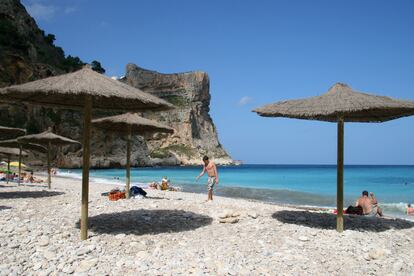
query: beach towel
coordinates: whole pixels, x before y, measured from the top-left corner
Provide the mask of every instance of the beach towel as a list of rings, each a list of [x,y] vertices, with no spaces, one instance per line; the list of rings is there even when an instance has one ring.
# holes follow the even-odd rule
[[[136,186],[132,186],[130,189],[130,195],[132,196],[139,195],[143,195],[141,196],[146,197],[147,193],[148,192],[146,192],[141,188]]]
[[[351,206],[348,207],[345,211],[346,214],[352,214],[359,215],[363,215],[363,210],[361,206],[355,206],[355,207],[351,205]]]

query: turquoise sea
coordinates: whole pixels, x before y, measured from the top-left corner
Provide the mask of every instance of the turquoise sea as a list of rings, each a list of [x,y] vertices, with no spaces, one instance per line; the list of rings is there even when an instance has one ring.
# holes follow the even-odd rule
[[[242,165],[234,166],[218,167],[220,182],[215,194],[232,197],[246,198],[283,204],[329,207],[334,207],[336,203],[336,165]],[[344,169],[344,189],[346,206],[354,203],[363,190],[375,193],[384,210],[384,214],[403,217],[407,203],[414,203],[414,166],[346,165]],[[199,167],[168,167],[146,168],[133,168],[131,172],[133,185],[144,186],[151,181],[160,181],[163,176],[167,176],[171,181],[173,185],[182,187],[184,191],[206,193],[206,175],[197,183],[195,179],[203,167]],[[125,180],[125,169],[101,169],[91,171],[91,181],[108,183],[112,183],[121,186]],[[81,178],[81,170],[66,171],[62,170],[61,174]]]

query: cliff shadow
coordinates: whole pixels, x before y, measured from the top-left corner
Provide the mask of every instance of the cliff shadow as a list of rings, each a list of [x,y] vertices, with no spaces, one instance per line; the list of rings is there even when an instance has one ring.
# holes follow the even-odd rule
[[[105,213],[95,216],[89,217],[89,229],[96,233],[101,233],[117,235],[121,233],[138,235],[188,231],[212,224],[213,219],[211,217],[181,210],[150,210],[140,209],[138,210],[132,210],[114,213]],[[75,227],[80,228],[80,223],[78,220]]]
[[[4,199],[23,198],[37,198],[48,197],[57,196],[65,194],[64,192],[48,191],[14,191],[12,192],[0,192],[0,199]]]
[[[344,230],[366,231],[373,232],[381,232],[393,229],[406,229],[414,227],[414,223],[403,219],[368,217],[352,215],[353,216],[344,215]],[[272,217],[283,223],[300,225],[320,229],[329,229],[331,230],[336,229],[336,215],[328,213],[320,213],[308,211],[297,211],[285,210],[274,213]]]

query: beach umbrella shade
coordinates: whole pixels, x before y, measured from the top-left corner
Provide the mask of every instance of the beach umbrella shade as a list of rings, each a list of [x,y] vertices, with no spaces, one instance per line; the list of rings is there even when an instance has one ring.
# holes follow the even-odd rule
[[[95,127],[103,129],[109,131],[122,134],[127,136],[127,145],[126,168],[126,192],[127,198],[129,198],[130,180],[130,166],[131,144],[131,138],[132,134],[141,135],[151,133],[161,132],[168,133],[172,133],[175,131],[169,127],[155,121],[144,118],[135,113],[120,114],[122,115],[111,116],[93,120],[92,123]]]
[[[152,110],[154,111],[172,109],[174,106],[163,100],[149,94],[145,93],[138,89],[98,73],[86,67],[78,71],[43,79],[23,84],[10,86],[0,89],[0,100],[12,102],[26,102],[34,104],[46,105],[65,108],[82,108],[84,112],[83,117],[83,156],[81,226],[81,240],[87,239],[88,216],[88,203],[90,148],[90,136],[91,116],[92,108],[107,110],[138,111]]]
[[[43,153],[44,153],[48,152],[46,148],[40,145],[29,143],[21,143],[16,139],[9,139],[11,140],[6,140],[0,141],[0,146],[6,147],[19,148],[20,152],[24,149],[27,150],[31,151],[35,151]],[[18,181],[18,185],[20,184],[21,172],[22,156],[23,155],[19,154],[19,162],[16,162],[18,167],[18,174],[19,176]],[[13,162],[9,165],[13,166]]]
[[[347,85],[342,83],[337,83],[326,93],[320,96],[303,99],[283,101],[263,106],[253,110],[259,115],[265,117],[282,117],[311,120],[317,120],[337,123],[338,132],[337,157],[337,231],[343,232],[343,163],[344,131],[344,122],[362,122],[369,123],[373,122],[378,123],[396,119],[402,117],[414,115],[414,102],[399,100],[387,97],[374,95],[355,91]]]
[[[77,141],[73,140],[66,137],[55,134],[49,130],[44,132],[36,134],[28,135],[17,138],[18,143],[37,144],[41,144],[46,146],[47,152],[47,161],[48,183],[48,188],[51,189],[51,177],[50,150],[52,145],[59,146],[69,145],[74,144],[81,144]]]
[[[27,168],[27,166],[23,163],[16,161],[12,161],[10,164],[11,167],[18,167],[20,166],[22,168]]]
[[[11,139],[27,134],[25,129],[15,128],[0,126],[0,140]]]
[[[28,156],[27,152],[23,151],[19,148],[3,147],[0,146],[0,154],[6,156],[8,161],[7,162],[7,170],[10,171],[10,163],[11,156]],[[8,176],[7,178],[7,184],[8,182]],[[20,179],[20,174],[19,177]]]

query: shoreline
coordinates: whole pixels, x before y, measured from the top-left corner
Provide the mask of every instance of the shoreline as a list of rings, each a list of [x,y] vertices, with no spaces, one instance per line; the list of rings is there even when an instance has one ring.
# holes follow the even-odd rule
[[[302,210],[319,211],[329,213],[333,213],[333,210],[337,207],[334,205],[324,205],[300,204],[280,202],[269,199],[267,200],[264,199],[247,197],[241,193],[237,196],[219,192],[215,192],[215,197],[217,196],[236,199],[247,200],[247,201],[275,205],[281,207],[293,208]],[[93,178],[89,178],[93,183],[101,185],[108,185],[111,187],[117,187],[115,186],[125,187],[125,182],[118,180],[112,180],[101,178]],[[246,191],[253,190],[257,190],[265,192],[270,191],[276,193],[284,192],[293,193],[301,193],[295,191],[276,189],[273,190],[264,188],[257,188],[235,187],[225,187],[225,189]],[[190,190],[184,189],[180,192],[189,193],[202,194],[206,194],[206,189],[204,184],[197,185],[193,185],[183,184],[177,186],[186,188],[193,186],[198,188],[195,190]],[[386,212],[384,217],[392,219],[396,218],[414,222],[414,216],[410,216],[403,214]],[[78,175],[72,174],[74,175],[67,174],[65,175],[58,175],[53,177],[58,177],[78,180],[81,179]],[[131,183],[131,186],[138,186],[143,188],[148,189],[148,188],[146,183],[137,183]],[[45,172],[38,171],[38,174],[41,175],[46,176]],[[107,183],[110,181],[117,181],[117,183]],[[98,181],[100,180],[105,180],[102,182]]]

